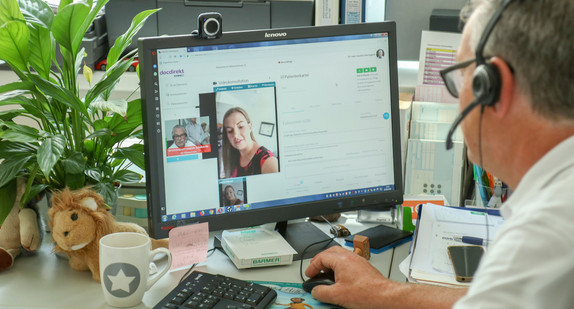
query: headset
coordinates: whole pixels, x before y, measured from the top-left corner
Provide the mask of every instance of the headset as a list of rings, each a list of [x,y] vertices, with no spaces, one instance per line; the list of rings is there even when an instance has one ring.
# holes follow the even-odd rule
[[[473,74],[472,85],[473,94],[475,99],[460,113],[453,123],[448,133],[446,141],[446,147],[449,151],[453,146],[452,136],[455,130],[464,118],[477,106],[481,105],[481,114],[485,107],[495,106],[500,96],[501,84],[500,74],[497,68],[494,64],[487,62],[483,54],[486,43],[491,34],[494,27],[499,20],[503,12],[513,0],[505,0],[499,9],[495,12],[485,28],[476,49],[475,56],[476,67]]]

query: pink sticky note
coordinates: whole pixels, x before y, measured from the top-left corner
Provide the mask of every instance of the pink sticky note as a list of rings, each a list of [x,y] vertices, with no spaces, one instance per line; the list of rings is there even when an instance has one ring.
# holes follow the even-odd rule
[[[174,228],[169,232],[169,249],[172,255],[172,262],[171,269],[175,269],[206,261],[209,242],[209,232],[208,223],[193,224]]]

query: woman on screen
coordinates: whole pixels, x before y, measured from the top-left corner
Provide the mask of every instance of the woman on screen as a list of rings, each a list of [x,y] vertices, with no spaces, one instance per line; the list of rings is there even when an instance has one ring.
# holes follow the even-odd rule
[[[278,172],[278,161],[274,154],[266,148],[258,144],[254,136],[251,121],[246,111],[239,107],[235,107],[228,110],[225,114],[223,120],[224,131],[223,138],[223,163],[226,177],[229,178],[261,174]]]
[[[224,189],[224,206],[229,206],[240,205],[244,203],[241,199],[237,198],[234,187],[230,185],[227,185]]]

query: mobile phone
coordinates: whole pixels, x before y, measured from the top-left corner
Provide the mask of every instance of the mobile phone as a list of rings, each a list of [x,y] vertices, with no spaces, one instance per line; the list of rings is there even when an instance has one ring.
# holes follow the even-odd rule
[[[466,245],[462,245],[458,246],[448,246],[448,253],[454,269],[455,277],[458,282],[471,282],[475,272],[478,267],[481,258],[484,252],[484,248],[480,246]]]

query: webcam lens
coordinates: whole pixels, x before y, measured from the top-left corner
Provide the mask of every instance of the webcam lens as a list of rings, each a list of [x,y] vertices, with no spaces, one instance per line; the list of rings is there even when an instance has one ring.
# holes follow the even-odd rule
[[[204,25],[204,29],[206,34],[212,35],[216,34],[219,30],[219,23],[216,19],[212,18],[208,18],[210,19],[207,19]]]

